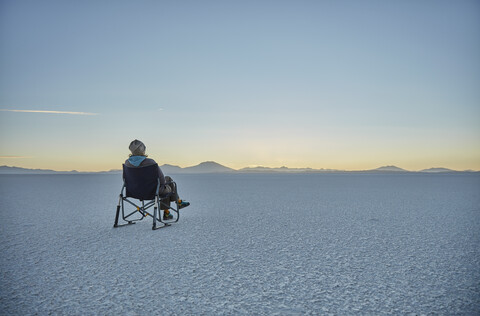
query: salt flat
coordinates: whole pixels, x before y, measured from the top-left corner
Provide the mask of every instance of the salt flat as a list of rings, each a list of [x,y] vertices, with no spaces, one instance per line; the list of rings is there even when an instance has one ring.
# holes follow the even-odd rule
[[[418,314],[456,314],[471,315],[480,313],[480,176],[472,174],[253,174],[213,175],[176,175],[181,195],[193,204],[183,211],[180,223],[157,231],[151,231],[151,219],[128,227],[113,229],[114,214],[121,183],[121,175],[0,175],[1,210],[0,238],[0,310],[3,315],[60,314],[77,315],[220,314],[277,315],[294,314]]]

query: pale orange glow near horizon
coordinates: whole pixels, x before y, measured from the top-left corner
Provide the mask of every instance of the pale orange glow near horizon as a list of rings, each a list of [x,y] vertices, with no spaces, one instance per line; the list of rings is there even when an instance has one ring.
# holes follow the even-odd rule
[[[238,170],[247,167],[264,167],[277,168],[281,167],[296,168],[329,169],[358,171],[374,169],[382,166],[393,165],[407,170],[416,171],[431,168],[441,167],[460,171],[467,170],[480,170],[480,163],[475,159],[465,159],[460,163],[451,163],[448,157],[442,157],[434,161],[428,159],[420,159],[415,161],[407,157],[392,159],[384,159],[376,161],[368,160],[368,157],[362,156],[353,161],[350,157],[337,158],[336,160],[322,159],[318,161],[301,161],[298,159],[277,159],[270,161],[262,159],[255,161],[247,159],[243,161],[231,161],[224,159],[207,158],[194,160],[191,156],[186,159],[179,156],[178,159],[163,159],[159,156],[153,154],[148,156],[156,160],[159,165],[165,164],[176,165],[183,168],[193,166],[206,161],[213,161],[225,166]],[[128,154],[114,158],[110,157],[102,157],[96,156],[94,160],[89,160],[84,157],[80,159],[72,157],[67,159],[63,158],[55,159],[48,158],[16,157],[0,157],[0,165],[12,166],[33,169],[49,169],[59,171],[69,171],[74,170],[88,172],[106,171],[114,169],[121,169],[121,165],[128,158]]]

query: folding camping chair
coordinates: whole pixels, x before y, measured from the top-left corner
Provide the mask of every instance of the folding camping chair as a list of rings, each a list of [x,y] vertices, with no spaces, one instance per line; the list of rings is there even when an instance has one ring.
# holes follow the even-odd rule
[[[153,230],[168,226],[172,223],[178,222],[179,218],[179,208],[178,201],[175,201],[175,208],[171,207],[169,201],[174,192],[159,196],[160,185],[159,170],[158,164],[141,167],[128,167],[123,164],[123,185],[119,197],[115,218],[114,227],[126,226],[142,220],[149,215],[153,220]],[[162,220],[162,209],[167,208],[172,211],[173,219],[169,220]],[[125,210],[124,201],[137,208],[126,216]],[[120,210],[121,208],[122,218],[125,224],[118,224]],[[137,199],[141,203],[134,203],[130,198]],[[153,206],[153,214],[146,211]],[[176,186],[175,182],[166,183]],[[131,217],[137,213],[141,216]],[[160,222],[160,226],[156,225]]]

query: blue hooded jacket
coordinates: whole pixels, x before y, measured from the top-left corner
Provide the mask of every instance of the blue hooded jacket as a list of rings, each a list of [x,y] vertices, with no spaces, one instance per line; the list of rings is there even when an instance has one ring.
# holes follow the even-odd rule
[[[137,167],[147,158],[144,156],[130,156],[128,160],[133,166]]]

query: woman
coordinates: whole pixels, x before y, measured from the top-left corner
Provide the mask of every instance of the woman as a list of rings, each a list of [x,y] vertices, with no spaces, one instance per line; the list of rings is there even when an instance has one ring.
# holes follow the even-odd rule
[[[191,204],[189,202],[181,200],[178,195],[176,186],[173,182],[172,178],[168,176],[164,176],[162,171],[159,166],[160,189],[159,194],[161,196],[165,194],[173,192],[171,196],[169,201],[163,201],[162,199],[162,204],[164,204],[164,212],[163,219],[166,220],[172,219],[173,217],[168,208],[171,201],[177,201],[179,208],[183,208],[188,206]],[[139,140],[136,139],[130,143],[129,149],[131,153],[129,157],[125,162],[126,167],[142,167],[157,164],[154,160],[146,157],[148,156],[145,154],[146,146]]]

